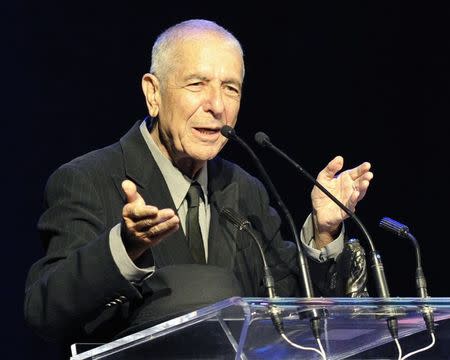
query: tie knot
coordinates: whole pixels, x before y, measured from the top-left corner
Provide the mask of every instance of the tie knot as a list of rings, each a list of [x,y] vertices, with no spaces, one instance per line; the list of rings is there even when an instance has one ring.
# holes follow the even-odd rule
[[[199,199],[201,195],[202,197],[202,190],[200,184],[197,182],[193,182],[190,187],[186,196],[188,207],[198,207],[199,205]]]

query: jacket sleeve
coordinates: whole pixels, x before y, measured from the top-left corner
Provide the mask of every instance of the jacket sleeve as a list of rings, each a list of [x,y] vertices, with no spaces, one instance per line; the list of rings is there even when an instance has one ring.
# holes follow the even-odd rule
[[[49,340],[57,340],[78,338],[89,331],[85,324],[94,323],[99,317],[114,317],[121,312],[117,309],[123,304],[138,300],[142,297],[135,287],[121,275],[111,255],[109,244],[109,231],[107,227],[102,202],[96,190],[96,185],[89,175],[78,166],[71,164],[67,164],[60,168],[50,178],[45,189],[45,210],[39,220],[38,225],[39,234],[46,250],[46,255],[31,267],[26,282],[24,308],[26,323],[40,335]]]

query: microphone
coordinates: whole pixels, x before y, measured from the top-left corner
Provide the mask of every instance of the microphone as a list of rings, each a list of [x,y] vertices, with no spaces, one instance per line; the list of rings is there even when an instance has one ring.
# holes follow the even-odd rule
[[[421,257],[420,248],[418,243],[415,237],[409,232],[409,228],[405,225],[398,222],[388,217],[383,217],[378,225],[383,229],[394,233],[399,237],[410,239],[413,244],[415,250],[417,267],[416,265],[416,287],[419,297],[426,298],[428,295],[427,290],[427,286],[421,263]]]
[[[389,291],[384,271],[384,267],[379,254],[376,250],[371,237],[369,233],[358,217],[324,187],[308,172],[281,150],[272,144],[268,136],[262,132],[257,132],[254,137],[258,145],[271,149],[290,163],[303,175],[308,179],[324,193],[350,217],[357,225],[361,230],[366,238],[370,248],[372,264],[371,268],[373,272],[379,297],[387,298],[390,297]],[[393,315],[388,317],[387,321],[390,332],[394,338],[398,338],[398,325],[397,318]]]
[[[238,136],[233,128],[227,125],[226,125],[221,128],[221,134],[227,138],[235,141],[243,147],[250,155],[262,176],[264,181],[268,187],[280,209],[282,210],[287,220],[292,233],[294,237],[297,250],[299,269],[303,287],[306,299],[314,297],[313,289],[308,266],[298,234],[296,230],[294,221],[289,211],[284,203],[259,159],[247,143]],[[320,322],[321,312],[317,309],[312,309],[309,311],[303,313],[303,317],[310,317],[310,321],[313,334],[316,339],[320,339]],[[271,316],[274,311],[280,311],[275,306],[270,308]],[[278,326],[276,330],[281,330]]]
[[[221,208],[220,214],[240,231],[245,231],[256,243],[260,253],[263,262],[264,278],[263,282],[268,292],[269,298],[273,299],[276,298],[275,285],[274,280],[267,262],[263,247],[260,241],[253,231],[251,225],[250,221],[243,217],[231,208]],[[269,310],[270,316],[276,329],[280,335],[284,334],[284,328],[281,316],[281,310],[274,306],[270,305]]]
[[[257,245],[259,251],[263,262],[264,272],[264,284],[266,287],[270,298],[276,298],[275,287],[274,280],[267,262],[263,248],[263,247],[260,241],[253,232],[250,221],[244,218],[234,210],[230,208],[222,208],[220,212],[224,217],[240,231],[245,231],[254,240]]]
[[[389,231],[393,233],[399,237],[404,238],[411,240],[415,250],[416,260],[416,286],[417,292],[419,297],[426,298],[428,297],[427,285],[421,262],[421,256],[420,247],[416,238],[412,235],[407,226],[391,218],[387,217],[383,217],[379,222],[379,226],[383,229]],[[434,333],[434,325],[432,309],[427,306],[423,308],[423,314],[425,322],[429,331]]]
[[[235,141],[241,145],[250,155],[254,161],[264,180],[275,200],[287,219],[297,247],[298,260],[301,274],[305,297],[309,298],[314,297],[312,284],[309,270],[297,232],[295,228],[295,224],[289,211],[285,205],[267,173],[260,161],[248,144],[240,138],[232,127],[226,125],[221,128],[221,134],[227,138]]]

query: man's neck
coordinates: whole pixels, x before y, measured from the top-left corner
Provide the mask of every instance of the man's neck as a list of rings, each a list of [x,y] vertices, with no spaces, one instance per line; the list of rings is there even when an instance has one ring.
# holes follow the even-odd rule
[[[183,174],[191,179],[195,179],[200,171],[205,165],[207,161],[201,161],[193,159],[187,156],[182,156],[184,157],[177,156],[176,152],[173,150],[168,141],[166,141],[159,131],[158,126],[154,126],[150,134],[153,140],[160,150],[162,154],[172,162],[174,166],[178,168]]]

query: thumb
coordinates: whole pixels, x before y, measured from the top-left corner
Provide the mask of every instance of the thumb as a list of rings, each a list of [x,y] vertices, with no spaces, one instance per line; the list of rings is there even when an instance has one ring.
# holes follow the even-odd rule
[[[127,198],[127,202],[129,203],[137,201],[141,201],[145,204],[144,200],[141,196],[137,191],[137,187],[136,186],[132,181],[128,180],[124,180],[121,185],[122,185],[122,188],[125,193]]]
[[[324,169],[323,171],[323,175],[329,180],[333,179],[337,172],[338,172],[342,169],[344,164],[344,160],[342,156],[336,156],[335,158],[330,161]]]

